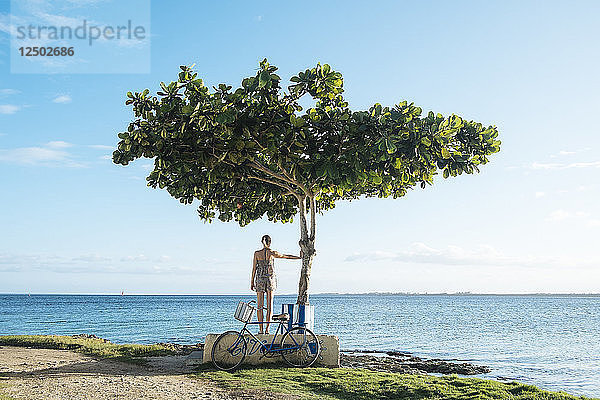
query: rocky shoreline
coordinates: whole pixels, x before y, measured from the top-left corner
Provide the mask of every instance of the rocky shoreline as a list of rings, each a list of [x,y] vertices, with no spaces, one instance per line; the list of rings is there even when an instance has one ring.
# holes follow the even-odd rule
[[[446,374],[473,375],[478,375],[488,373],[492,370],[489,367],[476,365],[466,362],[461,362],[436,359],[425,359],[408,354],[399,352],[390,352],[362,350],[342,350],[340,354],[341,366],[352,368],[362,368],[376,371],[387,372],[392,372],[406,374],[419,374],[424,375],[429,373]]]
[[[356,349],[352,350],[340,350],[340,366],[348,368],[361,368],[375,371],[400,373],[405,374],[417,374],[424,375],[430,373],[444,374],[477,375],[489,373],[491,370],[489,367],[476,365],[466,362],[460,362],[457,360],[425,359],[414,356],[409,353],[394,351],[385,351],[363,350]],[[204,347],[203,343],[191,345],[186,345],[171,343],[155,343],[166,347],[178,355],[184,356],[188,355],[195,351],[202,351]],[[94,335],[84,334],[71,336],[77,338],[98,339],[107,342],[109,341]]]

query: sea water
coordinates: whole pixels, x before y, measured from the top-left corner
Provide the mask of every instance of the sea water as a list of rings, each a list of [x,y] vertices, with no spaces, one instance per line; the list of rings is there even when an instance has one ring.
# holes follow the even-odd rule
[[[571,394],[600,397],[600,296],[559,296],[543,295],[521,296],[475,295],[369,295],[312,295],[310,301],[315,307],[315,333],[339,335],[341,349],[392,350],[406,352],[422,357],[462,360],[490,367],[493,372],[480,376],[503,380],[516,380],[550,390],[563,390]],[[171,342],[185,344],[202,342],[206,334],[237,328],[241,324],[232,317],[239,300],[251,300],[252,296],[92,295],[0,295],[0,335],[15,334],[93,334],[118,343],[142,343]],[[279,310],[282,303],[295,303],[295,296],[275,296],[275,310]]]

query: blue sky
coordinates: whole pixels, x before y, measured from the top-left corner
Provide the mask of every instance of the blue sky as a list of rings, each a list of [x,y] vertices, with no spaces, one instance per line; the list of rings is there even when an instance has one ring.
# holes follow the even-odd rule
[[[151,2],[151,72],[120,74],[11,74],[10,21],[9,1],[0,0],[0,293],[36,293],[249,293],[251,253],[260,247],[260,236],[268,232],[273,238],[273,249],[297,254],[298,225],[257,221],[242,229],[234,223],[201,223],[193,206],[182,206],[164,191],[150,189],[144,184],[151,160],[139,160],[126,167],[113,165],[109,156],[133,114],[124,104],[127,90],[158,89],[158,82],[175,80],[180,65],[193,64],[207,84],[238,84],[243,77],[253,75],[262,57],[277,65],[284,79],[321,61],[344,73],[345,95],[354,109],[364,109],[376,102],[389,106],[406,99],[429,111],[452,113],[498,127],[503,148],[479,174],[437,181],[434,187],[414,190],[402,199],[366,199],[342,203],[317,219],[317,255],[313,267],[310,292],[466,292],[600,292],[600,255],[597,244],[600,233],[600,133],[596,119],[600,106],[599,2],[479,2],[348,2]],[[278,259],[279,294],[296,292],[300,262]],[[92,17],[99,1],[87,1],[78,12]]]

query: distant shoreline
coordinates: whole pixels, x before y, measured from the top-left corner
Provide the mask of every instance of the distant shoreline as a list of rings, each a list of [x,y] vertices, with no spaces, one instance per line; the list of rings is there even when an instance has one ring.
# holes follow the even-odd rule
[[[318,293],[310,294],[310,296],[411,296],[462,296],[466,297],[471,296],[496,296],[529,297],[537,296],[542,297],[600,297],[600,293],[473,293],[469,292],[447,293],[417,293],[395,292],[378,292],[356,293],[337,293],[333,292],[329,293]],[[253,296],[254,294],[182,294],[132,293],[33,293],[13,293],[0,293],[0,296],[95,296],[196,296],[200,297],[239,296]],[[296,294],[277,294],[275,296],[296,296]]]

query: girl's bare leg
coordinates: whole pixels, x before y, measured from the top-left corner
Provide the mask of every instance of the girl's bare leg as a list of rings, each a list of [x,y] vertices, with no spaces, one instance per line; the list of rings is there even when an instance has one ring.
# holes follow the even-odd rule
[[[264,296],[264,292],[261,292],[257,291],[257,315],[259,323],[259,334],[263,333],[263,316]],[[267,314],[267,319],[269,319],[269,314]],[[268,328],[268,323],[267,325],[267,330]]]
[[[265,333],[269,333],[269,325],[271,318],[273,306],[273,292],[271,291],[267,291],[266,294],[266,305],[267,311],[266,318],[266,328]]]

